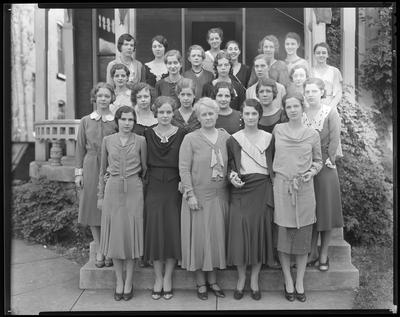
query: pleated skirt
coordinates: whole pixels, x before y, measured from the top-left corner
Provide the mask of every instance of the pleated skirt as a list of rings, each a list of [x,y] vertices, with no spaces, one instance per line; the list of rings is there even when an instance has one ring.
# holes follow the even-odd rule
[[[316,205],[317,231],[324,231],[343,227],[343,219],[341,199],[340,186],[337,171],[336,169],[331,169],[324,165],[322,169],[314,178],[314,187],[315,191]]]
[[[264,263],[272,264],[274,260],[273,257],[273,194],[272,185],[269,176],[261,174],[250,174],[241,176],[245,184],[242,188],[236,188],[232,187],[231,191],[227,245],[227,265],[253,265],[259,263]]]
[[[229,194],[227,186],[225,183],[219,185],[215,184],[214,187],[200,189],[195,187],[194,192],[201,209],[194,211],[190,210],[186,200],[182,199],[181,220],[181,232],[182,258],[181,267],[189,271],[201,270],[204,271],[211,271],[216,268],[222,269],[226,268],[226,228],[228,219],[229,203]]]
[[[107,257],[118,259],[133,259],[138,258],[143,255],[143,187],[141,179],[136,174],[126,179],[126,193],[124,190],[124,181],[118,176],[111,176],[106,183],[103,203],[101,223],[100,252]]]

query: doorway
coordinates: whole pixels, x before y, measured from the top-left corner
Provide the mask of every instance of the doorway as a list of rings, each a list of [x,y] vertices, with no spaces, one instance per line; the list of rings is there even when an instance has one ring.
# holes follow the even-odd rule
[[[192,9],[185,9],[185,52],[192,44],[197,44],[203,47],[205,51],[209,49],[209,45],[207,42],[207,31],[212,28],[220,27],[223,31],[223,40],[221,46],[222,50],[224,48],[226,43],[231,40],[236,40],[242,49],[243,45],[242,32],[243,27],[242,24],[242,8],[228,8],[206,9],[200,9],[194,8]],[[185,70],[189,69],[190,65],[185,61]]]

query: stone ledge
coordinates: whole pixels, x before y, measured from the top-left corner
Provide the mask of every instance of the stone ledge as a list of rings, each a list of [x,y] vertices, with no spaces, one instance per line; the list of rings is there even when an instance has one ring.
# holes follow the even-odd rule
[[[75,178],[74,173],[74,166],[52,166],[49,162],[45,161],[34,161],[30,163],[29,170],[29,177],[37,179],[41,177],[45,177],[49,180],[53,181],[68,182],[74,182]]]
[[[305,275],[305,287],[309,290],[330,290],[353,289],[359,286],[359,272],[352,264],[337,262],[331,262],[329,272],[321,272],[316,268],[307,268]],[[113,267],[96,268],[92,259],[80,269],[80,283],[79,287],[82,289],[112,289],[115,285],[115,275]],[[283,290],[283,278],[282,271],[265,268],[260,271],[260,289],[264,291]],[[152,289],[154,281],[154,274],[152,266],[143,268],[136,266],[134,272],[134,280],[135,288],[140,289]],[[174,272],[173,282],[175,289],[192,289],[196,286],[194,272],[189,272],[183,269],[178,266]],[[235,289],[237,280],[237,272],[234,267],[230,267],[224,270],[218,270],[217,275],[218,282],[223,289],[231,290]],[[247,284],[250,277],[250,272],[248,268],[247,275]],[[295,277],[296,268],[292,268],[292,273]]]

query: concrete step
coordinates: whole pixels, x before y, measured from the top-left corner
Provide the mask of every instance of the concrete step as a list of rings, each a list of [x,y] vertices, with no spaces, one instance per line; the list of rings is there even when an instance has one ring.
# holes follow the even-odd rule
[[[328,255],[330,259],[330,261],[338,261],[351,264],[351,247],[349,243],[348,243],[344,240],[338,240],[336,239],[331,241],[328,252]],[[90,242],[90,260],[95,260],[96,256],[96,252],[95,250],[97,249],[94,242]]]
[[[335,261],[330,261],[330,268],[328,272],[321,272],[316,268],[307,268],[305,275],[305,288],[309,290],[327,290],[352,289],[359,286],[359,272],[352,264]],[[115,275],[113,267],[104,267],[100,269],[94,266],[95,261],[91,260],[80,269],[80,289],[111,289],[115,287]],[[283,286],[283,276],[281,270],[274,270],[266,268],[262,268],[260,275],[260,289],[264,291],[271,291],[282,290]],[[152,289],[154,282],[154,274],[152,266],[142,268],[136,264],[134,272],[134,280],[135,288],[140,289]],[[177,266],[174,273],[173,281],[174,289],[192,289],[196,286],[195,277],[195,273],[186,271]],[[237,272],[235,267],[230,267],[224,270],[218,270],[217,277],[218,282],[223,289],[235,290],[237,279]],[[292,273],[294,277],[296,273],[296,269],[292,267]],[[250,273],[248,270],[248,277],[247,281],[249,281]]]

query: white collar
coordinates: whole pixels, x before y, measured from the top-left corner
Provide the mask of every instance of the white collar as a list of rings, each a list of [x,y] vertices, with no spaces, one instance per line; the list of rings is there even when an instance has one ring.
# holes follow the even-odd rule
[[[93,119],[97,121],[101,118],[103,122],[112,121],[114,120],[114,116],[111,112],[102,116],[95,110],[90,115],[90,119]]]

